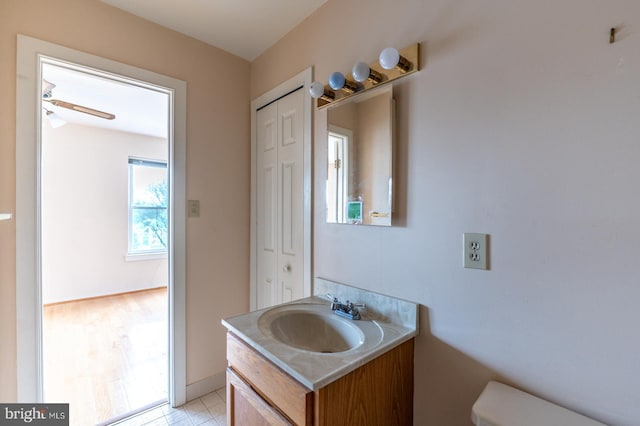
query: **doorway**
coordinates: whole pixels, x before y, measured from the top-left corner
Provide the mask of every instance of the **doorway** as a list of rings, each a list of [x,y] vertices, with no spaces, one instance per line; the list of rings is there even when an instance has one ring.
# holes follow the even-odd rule
[[[172,171],[167,169],[170,95],[165,90],[142,87],[123,78],[114,79],[104,73],[49,58],[41,58],[42,82],[41,164],[41,232],[43,363],[44,401],[64,401],[70,404],[72,424],[95,424],[113,420],[156,404],[166,403],[168,394],[167,317],[168,256],[172,249],[168,234],[168,177]]]
[[[40,123],[47,113],[41,106],[43,87],[42,63],[48,60],[55,61],[69,68],[81,68],[111,80],[165,93],[170,98],[167,113],[168,133],[167,168],[168,172],[167,233],[170,249],[167,253],[167,289],[168,305],[166,310],[168,326],[167,365],[168,399],[172,407],[182,405],[186,400],[185,261],[185,222],[186,82],[29,37],[18,35],[17,87],[16,106],[16,175],[16,230],[17,274],[16,301],[18,322],[17,337],[18,371],[18,402],[44,402],[42,319],[43,291],[43,249],[42,135]],[[78,214],[77,202],[81,201],[81,194],[77,195],[65,213],[83,219]],[[75,162],[82,158],[74,157]]]

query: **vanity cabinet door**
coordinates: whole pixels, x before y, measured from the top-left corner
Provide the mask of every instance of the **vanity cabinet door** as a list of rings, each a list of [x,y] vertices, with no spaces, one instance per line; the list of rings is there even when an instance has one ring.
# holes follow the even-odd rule
[[[227,357],[229,368],[236,374],[240,376],[260,395],[268,401],[296,425],[303,426],[313,425],[313,405],[314,393],[302,385],[282,370],[273,364],[252,348],[231,333],[227,333]],[[252,423],[244,423],[248,426]]]
[[[242,426],[246,425],[259,426],[290,426],[291,424],[275,409],[266,402],[249,386],[245,383],[230,369],[227,370],[228,402],[228,425],[233,426]]]

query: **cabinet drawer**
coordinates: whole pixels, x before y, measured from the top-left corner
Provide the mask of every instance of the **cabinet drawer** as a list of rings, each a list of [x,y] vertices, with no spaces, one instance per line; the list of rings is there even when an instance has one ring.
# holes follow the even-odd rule
[[[247,345],[231,333],[227,333],[227,357],[229,365],[234,372],[243,378],[266,400],[277,407],[294,423],[298,425],[311,425],[313,416],[313,392],[302,385],[279,368],[266,359],[255,350]]]
[[[273,426],[291,426],[291,423],[284,418],[279,412],[265,401],[250,387],[237,376],[231,369],[227,369],[228,397],[228,410],[227,414],[228,418],[228,423],[231,425]]]

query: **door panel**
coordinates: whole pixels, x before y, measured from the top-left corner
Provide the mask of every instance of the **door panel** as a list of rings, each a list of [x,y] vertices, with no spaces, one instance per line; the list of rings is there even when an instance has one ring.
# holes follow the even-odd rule
[[[299,128],[302,123],[297,121],[297,117],[300,115],[300,111],[295,109],[282,113],[282,145],[288,145],[297,143],[299,140],[296,133],[296,128]]]
[[[264,244],[263,249],[271,252],[275,252],[276,247],[275,234],[276,236],[275,228],[277,213],[276,209],[277,205],[276,195],[277,196],[276,188],[277,186],[276,172],[272,164],[263,169],[263,180],[264,202],[262,206],[264,216]]]
[[[276,284],[278,279],[277,274],[277,252],[278,240],[277,235],[278,211],[277,142],[277,105],[273,104],[257,112],[257,159],[259,172],[257,178],[257,204],[258,208],[257,217],[257,307],[260,308],[272,305],[279,299],[279,288]]]
[[[265,120],[263,125],[264,129],[263,138],[263,148],[264,152],[272,150],[276,148],[277,134],[277,126],[275,114],[272,112],[267,111],[266,113]]]
[[[262,109],[257,112],[257,160],[258,180],[256,184],[257,192],[257,304],[258,309],[303,297],[303,245],[304,241],[303,224],[304,204],[303,159],[304,95],[303,90],[298,90]]]
[[[276,299],[275,293],[277,290],[274,284],[276,281],[276,272],[274,263],[277,258],[276,228],[277,220],[277,172],[274,165],[269,165],[264,169],[263,176],[263,185],[264,195],[262,209],[262,228],[264,233],[262,243],[259,247],[264,266],[262,279],[263,297],[264,307],[274,303]]]
[[[281,173],[279,177],[281,195],[279,205],[280,225],[279,239],[280,249],[278,259],[279,280],[281,288],[280,302],[286,302],[303,297],[303,258],[302,254],[303,240],[303,214],[304,210],[303,163],[303,91],[299,90],[278,101],[278,125],[280,146],[278,152],[278,162]]]
[[[295,255],[295,243],[294,239],[296,235],[296,231],[293,226],[293,218],[295,214],[295,207],[294,203],[295,199],[295,164],[291,163],[284,163],[282,166],[282,228],[281,243],[282,254]]]

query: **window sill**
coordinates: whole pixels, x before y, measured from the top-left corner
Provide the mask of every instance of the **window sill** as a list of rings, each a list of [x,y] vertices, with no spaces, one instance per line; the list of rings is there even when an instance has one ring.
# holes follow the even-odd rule
[[[168,259],[167,252],[161,252],[159,253],[150,253],[132,254],[128,254],[124,256],[125,261],[128,262],[146,261]]]

